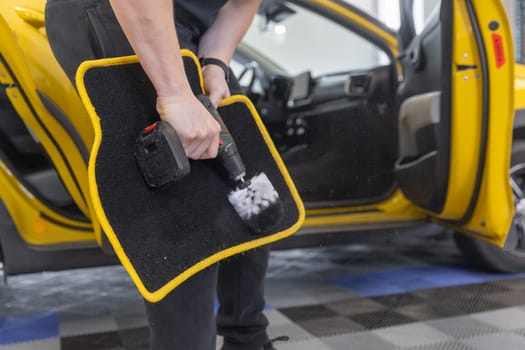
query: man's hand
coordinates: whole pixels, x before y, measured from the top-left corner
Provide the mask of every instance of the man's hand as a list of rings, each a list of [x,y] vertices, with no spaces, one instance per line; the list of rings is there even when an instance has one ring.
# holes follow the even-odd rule
[[[230,91],[227,83],[225,77],[225,73],[220,67],[215,65],[210,64],[203,67],[202,71],[204,82],[205,89],[213,105],[217,108],[221,100],[230,96]]]
[[[165,97],[158,97],[157,102],[157,110],[162,120],[169,123],[176,131],[188,157],[192,159],[211,159],[217,156],[219,145],[219,138],[220,126],[202,104],[190,93]]]

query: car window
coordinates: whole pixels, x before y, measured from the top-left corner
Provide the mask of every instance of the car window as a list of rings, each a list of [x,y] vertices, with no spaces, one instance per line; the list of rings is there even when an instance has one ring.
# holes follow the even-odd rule
[[[400,26],[399,1],[395,0],[344,0],[348,3],[364,12],[374,18],[384,23],[385,25],[394,30],[398,30]]]
[[[505,3],[509,12],[510,18],[513,23],[513,29],[515,41],[516,56],[516,60],[518,63],[525,64],[525,43],[524,45],[525,37],[525,1],[516,1],[512,4]]]
[[[384,51],[364,38],[324,17],[295,5],[286,4],[295,12],[283,20],[277,23],[267,23],[263,15],[257,15],[243,40],[244,43],[279,65],[288,73],[293,75],[308,71],[317,76],[333,72],[355,70],[368,69],[391,62]]]
[[[384,23],[388,27],[396,31],[400,28],[400,6],[398,0],[346,0],[344,1],[359,9],[378,20]],[[426,21],[435,9],[441,2],[441,0],[413,0],[414,23],[416,28],[416,32],[419,33],[424,27]]]

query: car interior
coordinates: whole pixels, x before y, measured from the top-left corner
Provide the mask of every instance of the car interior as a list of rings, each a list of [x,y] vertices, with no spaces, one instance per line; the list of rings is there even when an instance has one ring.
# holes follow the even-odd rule
[[[448,161],[445,148],[441,148],[446,142],[447,126],[440,119],[440,109],[433,107],[441,102],[441,80],[441,67],[429,69],[425,66],[424,55],[441,55],[441,25],[439,11],[435,11],[433,19],[429,20],[425,30],[419,35],[406,36],[405,41],[409,44],[401,57],[379,60],[370,67],[344,70],[314,74],[308,70],[295,75],[279,67],[280,61],[271,58],[271,51],[258,51],[246,43],[239,48],[236,58],[240,65],[240,81],[257,106],[308,208],[318,208],[350,206],[377,202],[391,195],[398,181],[406,182],[419,205],[434,207],[441,205],[444,198],[426,198],[445,192],[448,170],[440,165]],[[267,7],[262,6],[259,15],[267,27],[272,21],[286,25],[293,16],[300,16],[307,8],[288,3],[267,2]],[[431,194],[418,193],[416,188],[412,189],[410,181],[415,176],[429,176],[424,186],[435,186]],[[358,35],[378,52],[385,53],[366,33],[352,33],[353,28],[344,28],[351,35]],[[398,79],[398,58],[406,72],[403,80]],[[433,184],[436,167],[444,172],[438,183]],[[401,115],[397,112],[404,101]],[[433,135],[442,135],[437,141]],[[440,166],[434,164],[437,158]]]

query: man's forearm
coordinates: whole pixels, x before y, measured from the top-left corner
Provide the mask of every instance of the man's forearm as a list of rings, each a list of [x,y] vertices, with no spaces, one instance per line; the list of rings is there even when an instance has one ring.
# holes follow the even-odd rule
[[[224,6],[219,13],[215,21],[202,37],[200,41],[198,53],[200,57],[215,57],[229,64],[236,47],[248,29],[258,7],[260,0],[230,0]]]
[[[155,0],[155,7],[150,0],[110,0],[111,5],[131,45],[138,56],[143,67],[153,84],[159,97],[171,96],[175,93],[189,91],[189,86],[185,75],[174,23],[173,6],[173,0]]]

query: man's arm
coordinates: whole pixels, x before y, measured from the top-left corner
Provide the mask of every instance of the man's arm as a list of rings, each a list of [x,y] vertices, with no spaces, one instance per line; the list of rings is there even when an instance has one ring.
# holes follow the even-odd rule
[[[261,0],[229,0],[220,11],[215,21],[202,37],[199,44],[199,57],[210,57],[219,59],[229,65],[235,49],[248,29]],[[230,93],[227,85],[224,79],[224,73],[219,66],[208,65],[203,68],[204,81],[206,89],[212,102],[216,105],[224,98],[228,97]]]
[[[110,0],[111,5],[124,32],[157,92],[157,109],[162,120],[166,121],[174,127],[188,156],[193,159],[214,158],[217,154],[220,127],[198,100],[194,96],[185,75],[179,44],[174,24],[173,5],[173,0],[156,0],[153,7],[151,0]]]

